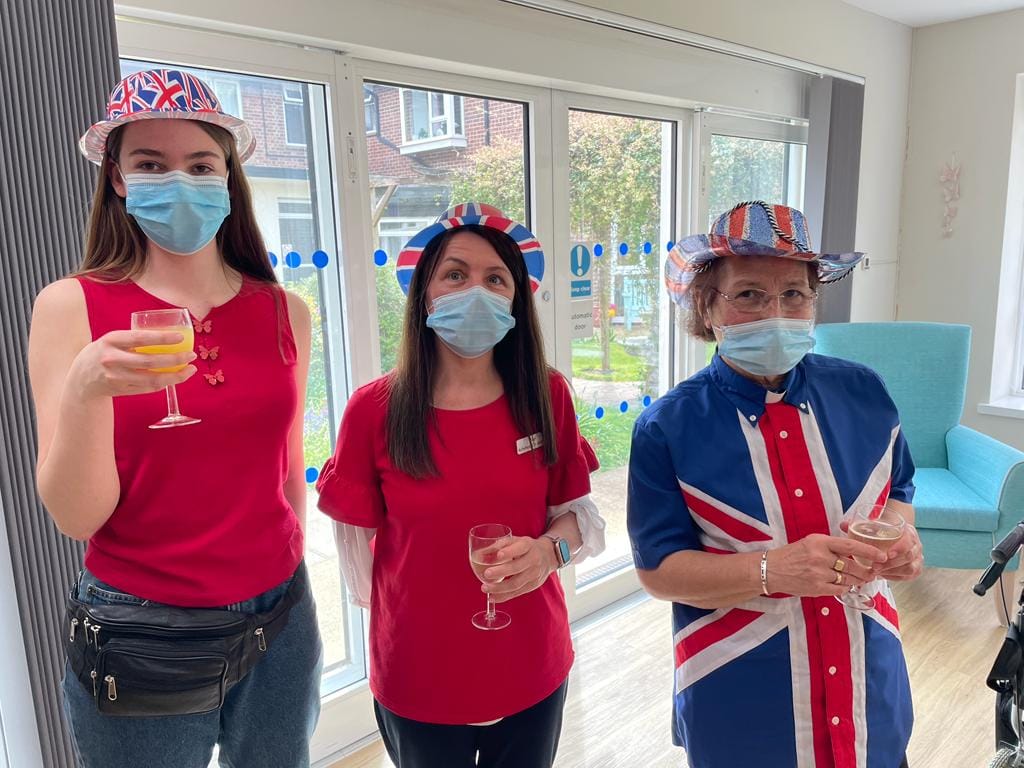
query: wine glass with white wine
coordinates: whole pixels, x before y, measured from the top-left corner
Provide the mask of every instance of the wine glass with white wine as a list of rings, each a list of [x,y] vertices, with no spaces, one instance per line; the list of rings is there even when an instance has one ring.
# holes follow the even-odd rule
[[[487,569],[498,562],[497,557],[501,549],[512,543],[512,531],[508,526],[497,524],[484,524],[473,527],[469,533],[469,558],[474,574],[485,584],[497,582],[485,578],[484,574]],[[511,618],[508,613],[495,609],[492,596],[487,594],[487,610],[476,613],[472,618],[473,626],[483,630],[498,630],[510,626]]]
[[[855,508],[848,520],[847,534],[849,538],[871,545],[885,552],[893,546],[903,535],[905,528],[905,520],[899,513],[878,504],[864,504]],[[863,594],[860,587],[853,587],[835,598],[841,602],[858,610],[868,611],[874,608],[875,604],[873,597]],[[854,560],[864,567],[871,567],[873,563],[854,556]]]

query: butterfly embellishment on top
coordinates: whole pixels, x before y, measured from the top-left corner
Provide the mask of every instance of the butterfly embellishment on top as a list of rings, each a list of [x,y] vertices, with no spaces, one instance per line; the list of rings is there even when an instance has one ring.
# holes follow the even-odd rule
[[[193,325],[195,333],[210,333],[212,329],[212,321],[210,320],[201,321],[197,320],[193,320]]]
[[[218,360],[220,346],[215,346],[208,348],[202,344],[198,344],[199,356],[202,360]]]
[[[203,374],[207,382],[212,386],[224,383],[225,378],[222,370],[218,369],[215,374]]]

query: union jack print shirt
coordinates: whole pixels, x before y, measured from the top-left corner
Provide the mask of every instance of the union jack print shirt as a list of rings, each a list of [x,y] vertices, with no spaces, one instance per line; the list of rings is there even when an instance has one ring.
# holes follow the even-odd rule
[[[858,502],[912,501],[914,468],[895,406],[878,375],[861,364],[810,354],[786,376],[781,397],[734,372],[716,354],[711,365],[673,389],[640,415],[634,429],[629,476],[628,525],[636,567],[655,570],[666,556],[681,550],[699,550],[723,555],[781,547],[815,533],[839,535],[843,514]],[[782,595],[759,597],[731,609],[710,610],[674,603],[674,741],[685,748],[691,768],[722,768],[753,764],[782,768],[898,768],[904,756],[913,721],[910,688],[893,599],[887,583],[883,579],[863,587],[876,598],[876,609],[866,613],[848,608],[830,596],[804,598]]]

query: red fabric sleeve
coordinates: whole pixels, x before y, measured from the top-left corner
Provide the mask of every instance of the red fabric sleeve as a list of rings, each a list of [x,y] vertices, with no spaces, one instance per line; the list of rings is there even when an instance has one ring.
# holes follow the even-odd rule
[[[558,462],[549,469],[549,479],[547,503],[550,508],[590,494],[589,474],[599,468],[598,460],[592,448],[579,432],[570,387],[561,374],[554,372],[550,376],[552,405],[555,424],[558,456]]]
[[[319,495],[318,508],[336,521],[363,527],[376,528],[383,522],[385,511],[377,459],[385,438],[386,387],[379,380],[357,390],[349,400],[341,424],[334,454],[323,467],[316,485]]]

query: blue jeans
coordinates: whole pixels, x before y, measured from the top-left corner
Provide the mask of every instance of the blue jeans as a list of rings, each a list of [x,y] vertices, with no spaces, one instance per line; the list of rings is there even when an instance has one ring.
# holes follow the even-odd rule
[[[291,609],[286,627],[277,637],[264,657],[227,695],[222,709],[208,714],[143,718],[106,716],[98,711],[92,695],[66,667],[62,685],[64,706],[80,768],[208,768],[214,747],[219,744],[219,761],[221,768],[305,768],[310,765],[309,742],[320,712],[319,686],[322,666],[322,650],[312,593],[308,591]],[[96,579],[89,571],[82,571],[78,586],[79,599],[88,604],[150,604]],[[258,613],[268,611],[288,589],[291,579],[254,598],[225,608],[239,612]]]

